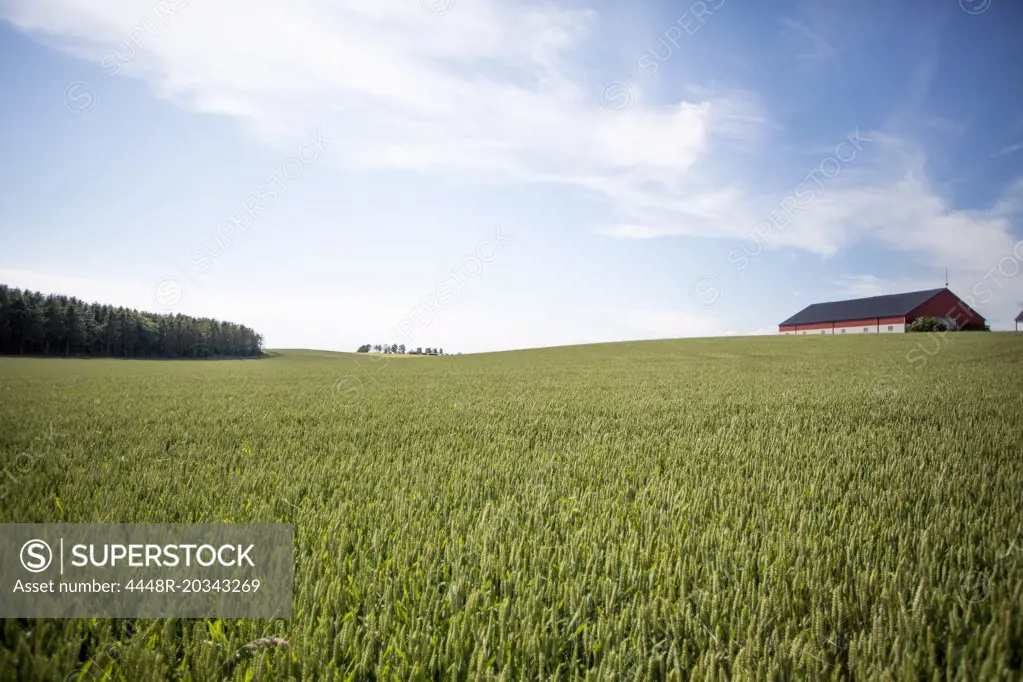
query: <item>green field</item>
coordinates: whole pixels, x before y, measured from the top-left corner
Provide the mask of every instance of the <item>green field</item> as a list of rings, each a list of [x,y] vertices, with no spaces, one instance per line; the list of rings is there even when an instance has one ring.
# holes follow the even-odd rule
[[[1021,679],[1023,661],[1023,334],[962,333],[865,337],[772,337],[646,342],[378,362],[347,354],[283,350],[264,360],[190,361],[0,358],[0,522],[285,522],[295,524],[295,617],[289,621],[4,620],[0,640],[0,678],[67,679],[712,679]],[[267,635],[287,639],[288,647],[242,648]]]

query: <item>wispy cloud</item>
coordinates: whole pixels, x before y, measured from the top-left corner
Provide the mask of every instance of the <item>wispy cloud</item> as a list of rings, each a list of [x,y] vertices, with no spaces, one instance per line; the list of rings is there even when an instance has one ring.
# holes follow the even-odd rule
[[[1012,154],[1017,152],[1023,150],[1023,142],[1006,146],[990,154],[990,158],[995,158]]]
[[[359,132],[339,140],[336,156],[345,167],[464,174],[495,180],[558,183],[593,193],[623,216],[643,216],[648,210],[672,211],[696,221],[716,218],[731,196],[708,171],[730,147],[755,139],[765,117],[746,92],[705,90],[663,105],[639,101],[623,116],[608,115],[576,57],[593,24],[593,12],[487,0],[459,3],[441,17],[423,11],[419,3],[394,0],[373,2],[312,0],[284,5],[265,5],[256,13],[242,0],[226,0],[216,3],[193,3],[175,16],[173,28],[148,36],[120,66],[120,75],[143,80],[159,95],[189,110],[231,116],[266,142],[286,147],[312,127]],[[0,3],[0,15],[17,27],[40,35],[76,56],[98,64],[116,48],[144,10],[144,4],[127,0],[41,0],[31,3]]]
[[[876,296],[902,292],[927,290],[941,287],[944,282],[937,280],[926,280],[918,278],[884,279],[871,274],[853,274],[841,276],[832,282],[833,294],[836,300]]]
[[[838,52],[822,35],[805,24],[786,16],[779,19],[780,23],[792,32],[797,33],[808,41],[810,46],[810,51],[797,54],[797,58],[816,61],[826,60],[836,56]]]

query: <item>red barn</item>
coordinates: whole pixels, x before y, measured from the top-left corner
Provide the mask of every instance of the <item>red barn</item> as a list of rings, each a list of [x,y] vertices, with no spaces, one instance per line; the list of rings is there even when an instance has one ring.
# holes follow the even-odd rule
[[[917,317],[928,316],[943,320],[949,329],[982,329],[986,325],[984,318],[975,311],[947,288],[813,304],[779,324],[779,333],[787,334],[903,333]]]

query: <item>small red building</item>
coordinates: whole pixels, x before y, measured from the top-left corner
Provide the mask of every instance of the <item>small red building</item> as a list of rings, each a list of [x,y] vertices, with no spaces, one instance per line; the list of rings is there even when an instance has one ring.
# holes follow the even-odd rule
[[[926,316],[934,317],[944,321],[948,329],[984,329],[985,319],[947,288],[813,304],[779,324],[779,333],[788,334],[903,333],[916,318]]]

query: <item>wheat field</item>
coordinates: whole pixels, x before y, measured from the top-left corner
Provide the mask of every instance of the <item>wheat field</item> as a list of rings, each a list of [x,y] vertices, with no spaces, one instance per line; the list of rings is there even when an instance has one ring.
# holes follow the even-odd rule
[[[693,679],[1021,679],[1023,660],[1023,334],[963,333],[840,338],[774,337],[639,342],[448,357],[385,360],[329,352],[279,351],[261,360],[209,361],[0,358],[0,522],[292,523],[295,528],[295,616],[289,620],[5,620],[0,627],[0,680],[524,679],[680,680]]]

